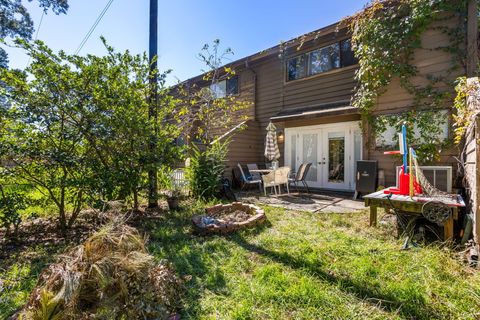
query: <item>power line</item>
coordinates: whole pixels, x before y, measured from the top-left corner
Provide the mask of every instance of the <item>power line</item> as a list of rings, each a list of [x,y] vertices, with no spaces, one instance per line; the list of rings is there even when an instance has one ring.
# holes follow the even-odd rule
[[[84,38],[75,52],[75,55],[77,55],[81,50],[88,40],[91,35],[106,13],[111,5],[113,1],[114,0],[109,0],[108,2],[97,18],[96,20]]]
[[[45,14],[45,10],[43,10],[42,13],[39,23],[34,39],[34,41],[38,40],[38,37],[40,30]],[[25,70],[28,67],[31,61],[31,57],[30,55],[27,63],[25,67]]]
[[[39,32],[45,15],[45,10],[43,10],[42,13],[38,28],[37,29],[35,36],[35,42],[38,38]]]

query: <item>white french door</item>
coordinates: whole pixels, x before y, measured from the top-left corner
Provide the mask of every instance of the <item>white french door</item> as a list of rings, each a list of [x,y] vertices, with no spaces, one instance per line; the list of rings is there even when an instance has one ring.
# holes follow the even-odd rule
[[[361,159],[362,141],[358,122],[342,122],[344,123],[292,128],[287,128],[285,131],[286,140],[285,147],[285,159],[286,165],[296,172],[302,163],[313,163],[307,176],[307,183],[312,187],[340,190],[354,190],[355,186],[354,176],[356,168],[356,161]]]

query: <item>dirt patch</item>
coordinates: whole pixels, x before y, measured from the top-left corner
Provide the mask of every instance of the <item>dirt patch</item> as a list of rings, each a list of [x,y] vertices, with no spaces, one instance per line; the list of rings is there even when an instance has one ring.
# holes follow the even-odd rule
[[[211,217],[223,222],[227,222],[228,223],[245,221],[251,217],[252,216],[244,211],[236,209],[229,209],[231,210],[220,211],[216,213],[211,215]]]
[[[251,204],[245,204],[238,202],[233,202],[235,203],[222,205],[222,204],[211,207],[205,209],[205,215],[197,215],[192,218],[192,222],[196,233],[201,234],[229,233],[237,230],[255,226],[265,221],[266,217],[263,210],[256,206]]]

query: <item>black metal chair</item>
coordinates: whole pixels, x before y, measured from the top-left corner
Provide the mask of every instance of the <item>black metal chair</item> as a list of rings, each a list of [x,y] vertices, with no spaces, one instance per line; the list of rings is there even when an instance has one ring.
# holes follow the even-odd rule
[[[260,192],[262,191],[262,180],[260,179],[253,179],[253,177],[249,175],[249,176],[246,175],[241,165],[239,164],[237,164],[238,167],[241,174],[241,190],[242,190],[248,185],[258,185]]]
[[[313,163],[302,163],[299,168],[297,172],[294,176],[294,177],[289,178],[289,183],[294,183],[296,191],[298,192],[298,182],[302,182],[303,186],[307,188],[307,193],[309,193],[309,188],[306,179],[308,172],[312,164]]]

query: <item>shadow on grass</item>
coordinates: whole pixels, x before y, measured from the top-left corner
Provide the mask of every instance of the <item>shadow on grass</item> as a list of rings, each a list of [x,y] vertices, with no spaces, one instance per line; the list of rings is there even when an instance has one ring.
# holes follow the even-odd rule
[[[45,247],[40,246],[36,247],[31,247],[15,254],[4,260],[0,260],[0,319],[7,319],[23,307],[22,299],[18,298],[23,296],[28,297],[30,293],[37,283],[39,275],[48,264],[52,262],[55,255],[62,250],[60,247],[52,246]]]
[[[226,288],[226,280],[223,272],[219,267],[220,259],[220,255],[228,255],[230,252],[228,241],[214,241],[224,237],[215,236],[203,237],[192,234],[191,222],[190,220],[192,212],[189,208],[172,213],[157,221],[143,226],[143,230],[149,234],[150,241],[149,246],[150,251],[155,257],[168,260],[174,267],[176,271],[185,281],[185,288],[184,297],[178,311],[182,313],[182,317],[194,318],[198,318],[201,310],[198,302],[206,289],[219,295],[228,295]]]
[[[263,256],[275,262],[280,263],[289,268],[303,270],[321,280],[326,281],[336,286],[346,293],[351,294],[364,301],[372,304],[384,310],[398,314],[409,319],[429,319],[446,316],[439,311],[427,305],[423,299],[416,296],[414,300],[410,301],[399,301],[394,295],[381,293],[377,288],[372,288],[355,280],[348,277],[342,277],[334,275],[324,269],[321,264],[307,261],[300,257],[296,257],[286,253],[280,252],[276,252],[248,242],[242,235],[237,234],[227,237],[227,239],[247,250]]]

